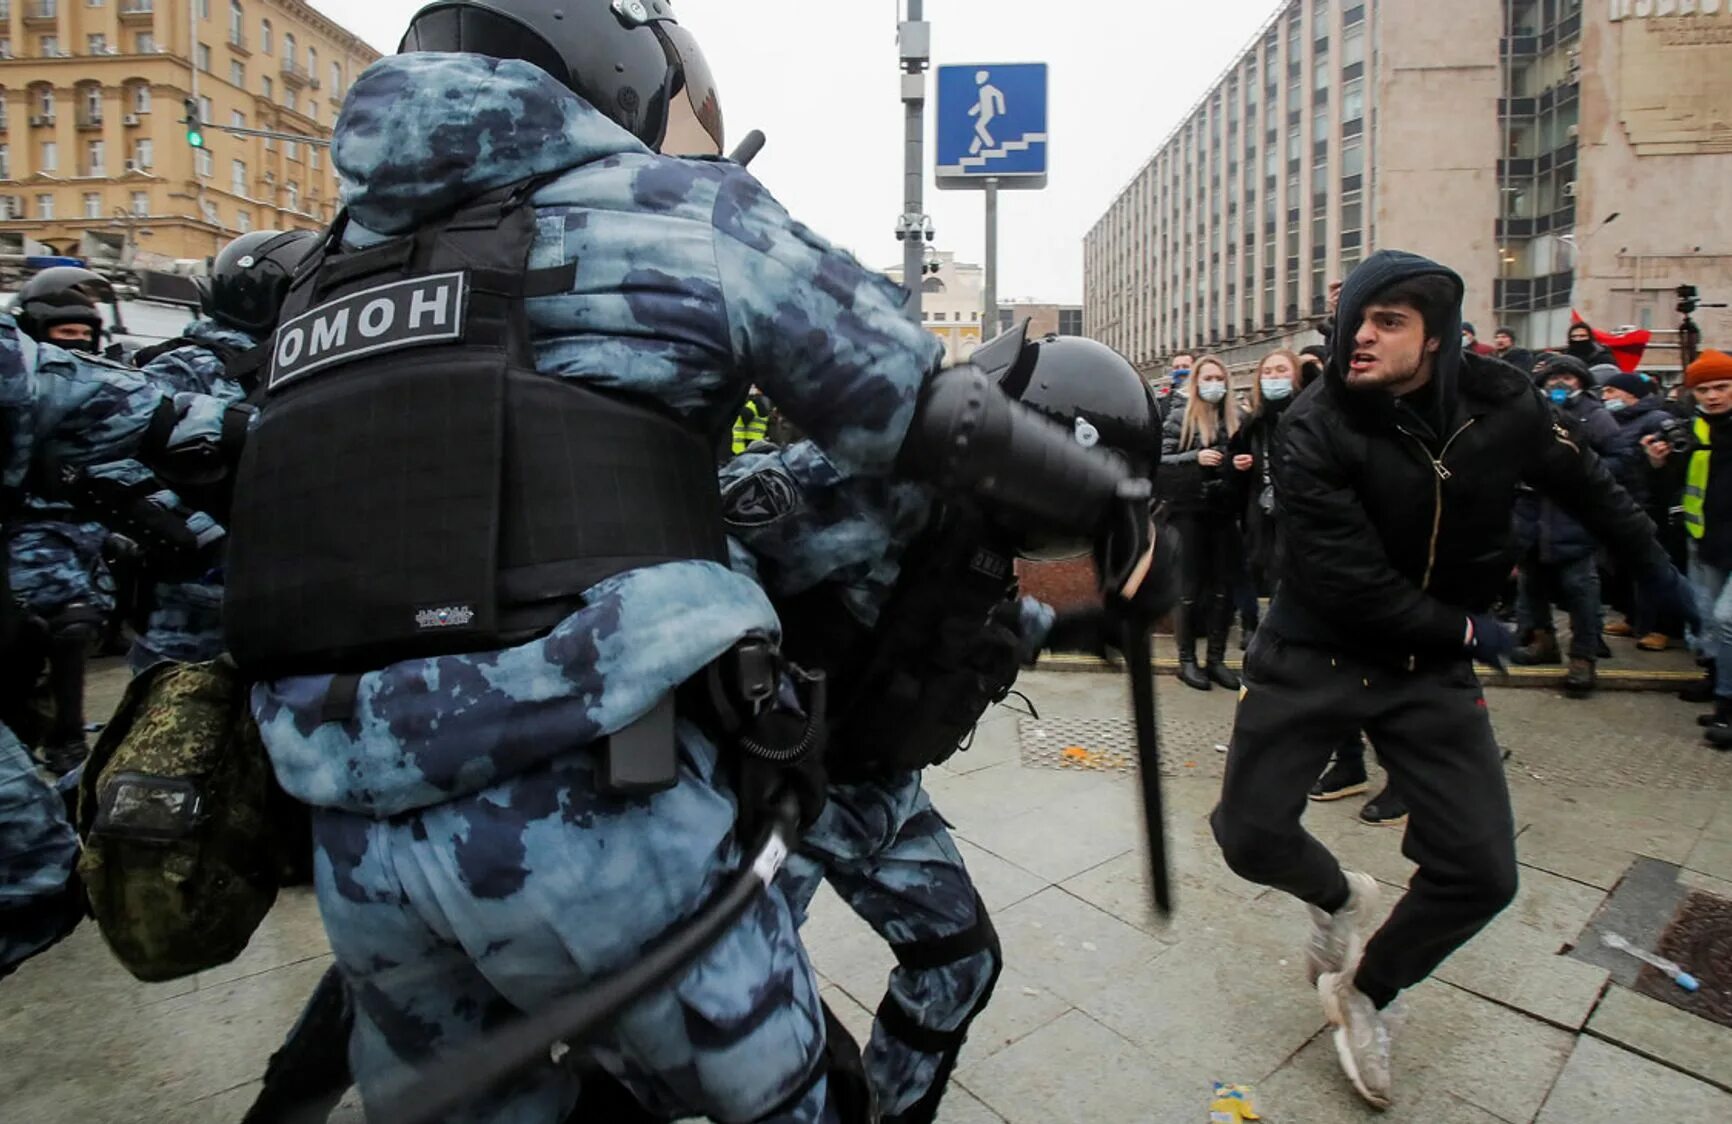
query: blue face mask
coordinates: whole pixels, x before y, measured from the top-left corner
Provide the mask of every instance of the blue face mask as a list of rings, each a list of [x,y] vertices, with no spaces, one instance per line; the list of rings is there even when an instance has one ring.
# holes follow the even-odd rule
[[[1201,385],[1197,391],[1203,402],[1212,404],[1221,402],[1227,396],[1227,387],[1224,383],[1214,382]]]
[[[1184,385],[1190,374],[1190,370],[1185,368],[1171,370],[1171,380],[1172,384],[1175,389]]]
[[[1608,398],[1604,403],[1605,408],[1610,412],[1616,413],[1625,409],[1628,404],[1621,400]]]
[[[1292,380],[1283,378],[1279,379],[1260,379],[1260,387],[1263,398],[1271,400],[1282,400],[1291,396],[1293,387]]]
[[[1561,405],[1567,402],[1570,397],[1570,392],[1567,388],[1561,387],[1553,387],[1548,390],[1548,396],[1554,404]]]

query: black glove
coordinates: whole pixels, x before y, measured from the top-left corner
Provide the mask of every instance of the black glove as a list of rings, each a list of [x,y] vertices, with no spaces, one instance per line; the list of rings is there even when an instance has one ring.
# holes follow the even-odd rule
[[[1113,664],[1121,641],[1122,629],[1104,606],[1095,606],[1065,610],[1057,614],[1043,645],[1044,650],[1091,655]]]
[[[1465,644],[1467,652],[1474,660],[1488,665],[1501,672],[1506,672],[1505,658],[1515,650],[1515,637],[1492,613],[1480,613],[1469,616]]]

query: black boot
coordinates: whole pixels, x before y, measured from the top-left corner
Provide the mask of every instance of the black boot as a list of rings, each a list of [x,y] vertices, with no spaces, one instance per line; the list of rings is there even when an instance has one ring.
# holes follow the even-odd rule
[[[1211,616],[1206,653],[1206,674],[1212,682],[1230,691],[1238,691],[1242,685],[1238,675],[1224,664],[1231,619],[1231,608],[1223,601]]]
[[[1576,657],[1571,657],[1565,682],[1565,695],[1573,699],[1581,699],[1589,697],[1597,685],[1595,660]]]
[[[1716,702],[1715,690],[1717,677],[1717,665],[1715,660],[1704,661],[1705,677],[1682,690],[1677,695],[1682,701],[1699,704]]]
[[[1714,710],[1707,714],[1699,715],[1697,719],[1698,725],[1705,728],[1712,726],[1732,726],[1732,698],[1714,698]]]
[[[1212,686],[1209,678],[1199,669],[1196,659],[1196,638],[1194,624],[1194,602],[1181,602],[1175,618],[1175,641],[1178,649],[1179,669],[1178,679],[1187,686],[1199,690],[1210,690]]]

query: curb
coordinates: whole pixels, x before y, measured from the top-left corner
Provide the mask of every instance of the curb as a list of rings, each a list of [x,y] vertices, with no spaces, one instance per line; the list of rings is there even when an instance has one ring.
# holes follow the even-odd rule
[[[1617,691],[1673,691],[1702,679],[1700,672],[1611,669],[1600,668],[1597,678],[1597,689]],[[1513,667],[1501,675],[1484,668],[1479,669],[1484,686],[1514,689],[1563,689],[1567,669],[1560,667]],[[1040,657],[1035,669],[1068,673],[1119,674],[1122,666],[1094,657],[1074,654],[1045,653]],[[1152,661],[1156,675],[1176,676],[1180,665],[1175,658],[1159,657]],[[1228,658],[1226,665],[1237,672],[1242,668],[1242,659]]]

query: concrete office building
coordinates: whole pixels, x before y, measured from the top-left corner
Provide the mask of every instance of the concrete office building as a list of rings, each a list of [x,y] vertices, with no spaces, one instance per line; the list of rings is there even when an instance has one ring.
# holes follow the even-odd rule
[[[1525,347],[1562,344],[1573,308],[1603,329],[1632,323],[1662,331],[1650,358],[1665,367],[1677,284],[1696,283],[1707,301],[1732,292],[1732,228],[1713,203],[1732,180],[1732,72],[1723,62],[1732,37],[1732,4],[1719,0],[1461,0],[1446,5],[1394,0],[1288,0],[1225,72],[1095,225],[1085,242],[1086,330],[1154,373],[1177,350],[1216,351],[1242,370],[1273,348],[1317,342],[1328,287],[1378,246],[1416,250],[1455,266],[1468,282],[1467,314],[1487,340],[1500,323],[1514,328]],[[1697,318],[1709,345],[1732,337],[1732,317],[1707,311]]]
[[[233,135],[211,126],[202,130],[204,149],[188,144],[183,99],[197,97],[203,122],[327,138],[350,83],[378,54],[350,32],[298,0],[0,0],[0,253],[57,252],[115,263],[162,264],[175,259],[202,259],[246,229],[322,226],[335,215],[338,187],[325,150],[303,143]]]

